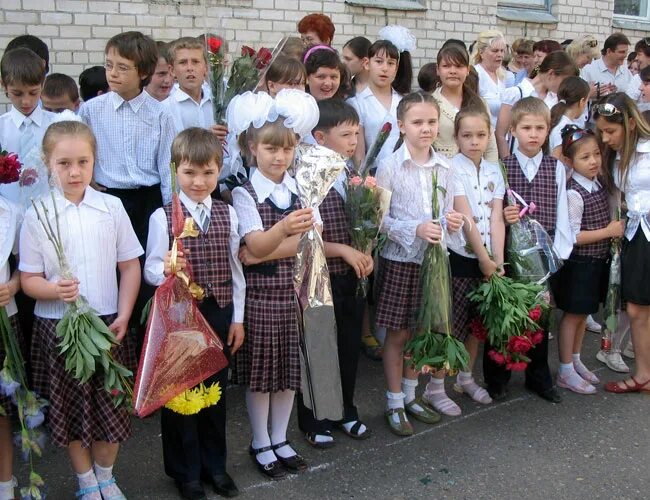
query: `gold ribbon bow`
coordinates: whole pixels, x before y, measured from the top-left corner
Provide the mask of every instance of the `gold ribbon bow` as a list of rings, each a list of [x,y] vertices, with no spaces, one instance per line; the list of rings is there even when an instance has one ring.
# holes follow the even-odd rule
[[[191,294],[195,299],[200,301],[204,298],[205,294],[204,290],[197,284],[191,281],[188,275],[184,271],[180,270],[177,271],[178,247],[177,240],[189,237],[197,237],[199,232],[194,223],[194,219],[190,217],[185,219],[183,229],[180,235],[174,238],[171,249],[170,267],[173,274],[183,281],[188,288]]]

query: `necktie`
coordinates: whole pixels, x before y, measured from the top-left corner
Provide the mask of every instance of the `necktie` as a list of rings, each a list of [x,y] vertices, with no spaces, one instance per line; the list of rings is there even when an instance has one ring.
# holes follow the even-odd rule
[[[35,144],[34,127],[31,126],[33,122],[30,118],[26,117],[24,120],[20,128],[21,135],[20,133],[19,153],[18,151],[19,158],[23,163],[26,161],[28,156]]]
[[[206,232],[208,228],[209,224],[209,219],[207,211],[207,207],[203,203],[199,203],[197,206],[199,220],[199,224],[202,232]]]

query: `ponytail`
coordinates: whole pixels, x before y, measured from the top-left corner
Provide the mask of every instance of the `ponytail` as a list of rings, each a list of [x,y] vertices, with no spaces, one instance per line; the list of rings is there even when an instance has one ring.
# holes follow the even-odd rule
[[[558,124],[568,109],[582,100],[588,98],[590,89],[589,84],[581,78],[576,76],[569,76],[560,85],[557,96],[559,100],[557,104],[552,107],[551,114],[551,119],[550,130],[553,130]]]

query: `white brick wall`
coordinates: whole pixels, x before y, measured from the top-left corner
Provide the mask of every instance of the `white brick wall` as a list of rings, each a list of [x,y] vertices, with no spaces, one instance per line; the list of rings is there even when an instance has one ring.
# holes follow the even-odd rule
[[[470,43],[481,30],[498,26],[510,40],[523,35],[535,39],[552,38],[560,41],[587,33],[595,34],[602,42],[612,31],[613,0],[553,0],[552,12],[560,21],[555,25],[504,21],[497,17],[497,0],[426,0],[427,12],[408,12],[350,6],[339,0],[227,0],[207,0],[207,19],[200,0],[115,0],[111,1],[79,0],[0,0],[0,50],[4,49],[11,38],[21,34],[31,34],[41,37],[51,49],[51,72],[65,72],[76,79],[85,66],[102,64],[104,58],[103,49],[108,38],[121,31],[138,30],[159,40],[170,41],[180,36],[195,36],[203,32],[206,24],[210,31],[224,34],[233,51],[243,44],[256,46],[271,45],[282,36],[296,34],[296,22],[307,12],[324,12],[331,16],[336,27],[334,45],[339,49],[348,38],[359,35],[375,38],[379,29],[386,23],[400,23],[410,28],[418,39],[418,48],[413,55],[416,67],[434,59],[441,44],[448,38],[460,38]],[[633,42],[648,33],[637,31],[627,31]]]

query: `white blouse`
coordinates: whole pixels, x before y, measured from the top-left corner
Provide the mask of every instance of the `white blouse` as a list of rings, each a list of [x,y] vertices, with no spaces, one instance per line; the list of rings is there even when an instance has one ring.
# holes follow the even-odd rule
[[[20,208],[0,195],[0,238],[0,263],[2,263],[0,269],[0,284],[5,284],[11,279],[11,273],[9,263],[9,258],[11,254],[17,254],[18,250],[20,223],[22,218]],[[13,296],[5,307],[7,315],[11,317],[17,313],[17,307]]]
[[[566,115],[563,115],[557,125],[551,130],[549,138],[549,143],[551,151],[557,147],[562,145],[562,141],[561,132],[563,128],[567,125],[572,124],[582,128],[585,126],[584,115],[574,120],[570,118]]]
[[[478,171],[472,160],[460,153],[455,155],[451,162],[454,175],[454,196],[465,196],[469,203],[473,216],[473,222],[477,227],[484,245],[490,252],[492,251],[491,242],[491,217],[494,198],[503,200],[505,193],[505,185],[502,173],[497,164],[482,160]],[[466,245],[457,238],[450,238],[449,243],[450,248],[455,252],[466,257],[478,258],[473,252],[469,251]]]
[[[479,93],[487,102],[491,117],[492,127],[496,128],[496,122],[502,102],[501,94],[506,90],[505,81],[500,79],[496,83],[483,67],[480,63],[475,65],[479,78]]]
[[[399,149],[379,164],[377,175],[377,184],[392,193],[389,212],[385,215],[381,230],[389,237],[381,253],[384,258],[400,262],[421,263],[428,243],[416,236],[417,226],[424,222],[437,219],[453,208],[453,173],[447,160],[431,148],[431,158],[422,166],[412,160],[407,145],[403,144]],[[438,190],[437,194],[440,211],[437,215],[432,212],[433,175],[437,175],[437,184],[446,191]]]
[[[616,160],[613,173],[616,186],[624,193],[628,211],[628,219],[625,236],[631,241],[640,225],[648,242],[650,239],[650,140],[639,140],[636,149],[636,153],[628,167],[626,179],[621,179],[619,168],[619,154]]]
[[[569,221],[572,232],[575,237],[580,233],[584,211],[584,200],[578,191],[572,189],[568,189],[567,192]],[[589,179],[585,177],[577,172],[573,171],[572,178],[582,186],[588,193],[598,192],[602,187],[597,179]]]
[[[87,188],[82,201],[78,206],[59,196],[57,202],[60,220],[61,238],[71,272],[79,281],[79,291],[88,301],[89,305],[101,315],[117,313],[118,301],[117,263],[135,259],[144,253],[121,201],[116,197]],[[61,279],[59,265],[53,246],[49,241],[32,206],[26,213],[20,236],[20,271],[31,273],[43,273],[46,280],[53,283]],[[67,305],[62,300],[37,300],[35,308],[35,315],[43,318],[60,319],[66,311]],[[56,227],[54,206],[51,198],[45,197],[44,201],[49,212],[50,222]]]

